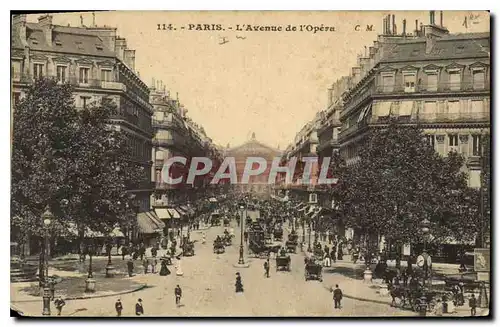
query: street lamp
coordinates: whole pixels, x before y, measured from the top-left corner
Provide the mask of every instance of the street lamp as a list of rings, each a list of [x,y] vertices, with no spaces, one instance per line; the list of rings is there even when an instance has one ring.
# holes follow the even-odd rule
[[[428,284],[427,283],[428,275],[428,271],[430,267],[431,263],[431,258],[428,254],[427,251],[427,237],[430,231],[430,222],[428,219],[424,219],[421,223],[421,230],[423,234],[423,251],[422,255],[417,258],[417,263],[424,268],[424,285]]]
[[[312,252],[311,245],[311,220],[312,219],[308,218],[308,247],[307,252]]]
[[[49,281],[48,274],[48,266],[49,244],[49,227],[51,224],[51,220],[55,218],[47,205],[44,213],[42,214],[42,218],[44,226],[45,237],[44,258],[45,258],[44,263],[44,273],[45,271],[43,290],[43,310],[42,314],[45,316],[51,316],[50,305],[50,301],[51,297]]]
[[[88,244],[87,250],[89,255],[89,262],[88,275],[86,281],[86,287],[85,292],[94,292],[95,290],[95,280],[93,279],[92,260],[94,249],[94,247],[93,240],[90,240]]]
[[[245,264],[244,259],[244,249],[243,245],[244,233],[244,224],[246,217],[246,207],[244,203],[240,203],[241,216],[240,219],[240,241],[239,256],[238,265],[243,265]],[[244,214],[245,211],[245,216]]]
[[[113,245],[113,240],[111,237],[107,239],[106,250],[108,257],[108,262],[106,268],[105,266],[106,272],[106,277],[109,278],[114,276],[114,268],[112,264],[111,255],[111,253]]]

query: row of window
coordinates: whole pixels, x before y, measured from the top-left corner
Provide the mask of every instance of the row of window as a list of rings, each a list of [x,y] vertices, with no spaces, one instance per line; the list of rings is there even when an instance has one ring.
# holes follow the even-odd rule
[[[91,73],[90,68],[86,67],[78,67],[78,83],[83,84],[88,84],[91,79]],[[67,66],[59,65],[56,68],[56,77],[57,81],[61,83],[65,83],[69,81],[68,68]],[[111,68],[100,68],[100,81],[106,82],[110,82],[113,80],[112,75],[113,72]],[[45,76],[44,64],[34,64],[33,76],[35,79],[39,79]]]
[[[151,159],[151,145],[149,144],[145,141],[144,140],[132,137],[127,138],[127,144],[132,150],[132,155],[142,161],[150,161]]]
[[[417,83],[417,72],[403,72],[403,91],[406,93],[412,93],[417,91],[417,87],[422,85],[422,81],[419,79]],[[449,91],[458,91],[462,89],[462,72],[459,70],[448,71],[448,79],[444,84]],[[480,70],[472,70],[472,89],[477,90],[481,90],[485,89],[486,83],[486,74],[484,69]],[[394,92],[398,86],[395,82],[395,73],[382,73],[381,77],[382,79],[382,92],[387,93]],[[425,91],[434,92],[438,91],[439,74],[438,71],[426,71],[426,80]]]
[[[467,156],[471,150],[472,156],[480,156],[482,152],[482,136],[478,134],[474,134],[469,137],[469,135],[447,134],[448,141],[446,143],[448,147],[447,151],[445,151],[445,135],[426,135],[426,138],[429,144],[441,154],[446,153],[450,151],[457,151]],[[472,148],[469,148],[469,141],[472,137]]]

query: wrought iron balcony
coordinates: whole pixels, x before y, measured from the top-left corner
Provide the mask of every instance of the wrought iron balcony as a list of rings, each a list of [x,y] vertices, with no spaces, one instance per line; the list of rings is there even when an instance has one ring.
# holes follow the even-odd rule
[[[466,92],[479,92],[486,91],[490,89],[489,83],[478,83],[474,84],[473,82],[463,82],[461,83],[439,83],[435,86],[423,85],[416,85],[412,87],[407,87],[403,84],[385,85],[377,85],[375,94],[381,95],[385,94],[390,95],[394,94],[435,93],[441,93]]]

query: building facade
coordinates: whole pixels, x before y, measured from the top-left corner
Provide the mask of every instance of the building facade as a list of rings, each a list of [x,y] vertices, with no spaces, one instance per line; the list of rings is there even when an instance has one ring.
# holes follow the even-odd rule
[[[152,177],[155,184],[155,190],[153,202],[154,207],[185,205],[211,196],[217,191],[217,185],[211,185],[210,181],[222,159],[220,152],[215,144],[206,134],[203,128],[188,117],[186,108],[177,100],[171,97],[162,82],[153,82],[150,101],[154,108],[154,116],[153,121],[154,135],[152,155],[155,159],[152,171]],[[191,184],[185,182],[192,157],[206,157],[211,159],[213,163],[213,169],[207,176],[198,178]],[[184,182],[175,185],[171,185],[164,182],[162,174],[165,161],[173,157],[181,157],[186,158],[186,165],[180,164],[174,164],[171,170],[184,178]]]
[[[250,192],[260,197],[267,197],[271,195],[273,189],[273,185],[268,183],[270,170],[274,158],[281,156],[281,151],[272,147],[266,145],[260,142],[256,138],[255,133],[252,133],[251,139],[248,141],[238,146],[224,149],[224,157],[231,157],[235,158],[236,171],[238,184],[233,189],[235,192],[248,193]],[[250,176],[249,182],[246,184],[241,184],[241,181],[246,163],[248,157],[255,157],[264,158],[267,164],[265,171],[257,176]],[[254,165],[251,169],[256,169],[258,165]]]
[[[127,135],[128,142],[134,151],[130,160],[142,166],[148,173],[151,169],[152,128],[151,123],[152,107],[149,103],[149,89],[139,76],[135,69],[135,50],[128,49],[126,39],[119,37],[116,28],[94,26],[62,26],[53,24],[51,15],[40,16],[37,23],[28,23],[26,15],[13,15],[11,54],[12,84],[12,102],[14,106],[25,94],[26,89],[38,78],[47,77],[56,79],[60,83],[70,83],[73,87],[76,108],[82,108],[94,103],[98,103],[104,98],[112,100],[119,110],[109,123],[117,129]],[[138,214],[148,212],[150,208],[150,195],[153,190],[149,174],[142,183],[129,191],[134,200]]]
[[[456,151],[467,157],[467,170],[469,174],[469,186],[480,187],[480,171],[479,158],[481,151],[481,139],[490,129],[490,56],[490,33],[450,34],[443,25],[442,16],[439,25],[434,20],[434,14],[431,13],[429,24],[417,27],[413,34],[406,34],[406,22],[403,21],[403,34],[395,34],[396,29],[388,23],[386,29],[366,55],[358,58],[358,66],[352,69],[350,89],[344,93],[344,107],[340,114],[342,128],[339,137],[341,145],[340,149],[348,164],[356,162],[358,148],[364,146],[365,135],[371,128],[382,128],[387,125],[390,118],[395,118],[402,124],[419,124],[430,143],[440,155],[446,156],[450,151]]]

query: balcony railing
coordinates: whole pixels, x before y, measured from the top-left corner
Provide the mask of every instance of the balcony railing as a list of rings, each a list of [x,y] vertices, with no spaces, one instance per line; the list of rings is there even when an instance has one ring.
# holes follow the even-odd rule
[[[155,128],[164,128],[168,129],[171,128],[180,127],[181,125],[177,121],[173,120],[173,121],[165,119],[166,120],[161,120],[153,119],[152,122],[152,126]]]
[[[393,94],[432,93],[449,93],[465,91],[476,92],[486,91],[490,89],[489,84],[476,84],[469,82],[467,83],[464,82],[460,83],[440,83],[436,86],[432,87],[427,85],[416,85],[413,87],[407,87],[401,84],[399,85],[377,85],[375,94],[385,94],[389,95]]]
[[[473,122],[490,121],[490,112],[479,112],[475,113],[435,113],[427,114],[420,113],[415,117],[414,121],[425,122]]]
[[[96,88],[100,89],[119,90],[126,92],[127,90],[126,85],[119,82],[103,81],[99,79],[89,79],[81,80],[77,77],[67,77],[64,79],[64,83],[68,83],[74,86],[81,87]],[[35,81],[35,77],[33,75],[25,74],[13,74],[12,77],[13,82],[27,83],[31,83]],[[55,76],[47,76],[49,77],[56,78]]]

